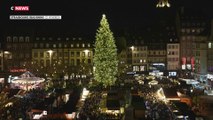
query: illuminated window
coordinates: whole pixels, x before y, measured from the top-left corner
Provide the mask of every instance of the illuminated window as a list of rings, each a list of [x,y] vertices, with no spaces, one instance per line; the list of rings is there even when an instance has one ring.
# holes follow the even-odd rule
[[[137,57],[139,57],[139,53],[137,53]]]
[[[82,47],[85,47],[85,44],[83,42]]]
[[[140,71],[145,71],[145,66],[140,66]]]
[[[74,57],[74,52],[71,52],[71,57]]]
[[[212,43],[210,41],[208,44],[208,48],[212,48]]]
[[[56,44],[53,44],[53,47],[56,48]]]
[[[57,38],[57,40],[61,40],[61,38]]]
[[[71,43],[71,47],[74,47],[73,43],[72,45]]]
[[[69,53],[68,52],[64,52],[64,57],[68,57],[69,55]]]
[[[190,29],[186,29],[186,32],[189,33],[190,33]]]
[[[67,64],[68,64],[68,60],[64,60],[64,63]]]
[[[40,65],[43,66],[44,64],[44,60],[40,60]]]
[[[34,52],[34,57],[37,58],[38,57],[38,53],[36,52]]]
[[[11,42],[11,37],[7,37],[7,42]]]
[[[75,53],[77,54],[77,57],[80,57],[80,52]]]
[[[185,29],[181,29],[181,32],[184,33],[185,31]]]
[[[44,53],[42,52],[40,52],[40,57],[44,57]]]
[[[88,47],[90,47],[90,44],[88,42]]]
[[[86,60],[84,59],[82,59],[82,63],[86,63]]]
[[[172,49],[176,48],[173,46],[175,45],[170,45],[172,46]]]
[[[82,52],[82,56],[85,57],[85,52]]]
[[[43,48],[44,46],[44,44],[42,43],[40,43],[40,48]]]
[[[199,33],[200,33],[200,29],[197,29],[196,32]]]
[[[74,59],[71,59],[71,65],[74,65]]]
[[[19,42],[24,42],[24,41],[23,37],[19,37]]]
[[[46,44],[46,48],[49,48],[49,44],[47,42]]]
[[[88,52],[88,57],[92,56],[91,55],[91,52]]]
[[[13,42],[17,42],[17,37],[13,37]]]
[[[133,66],[133,71],[139,71],[139,66]]]
[[[79,44],[75,45],[78,47],[79,47]]]
[[[29,42],[29,37],[25,37],[25,42]]]
[[[195,29],[192,29],[192,32],[195,32]]]
[[[62,46],[61,42],[60,44],[59,42],[59,48],[63,47]]]
[[[187,38],[183,36],[182,39],[183,40],[185,40]]]

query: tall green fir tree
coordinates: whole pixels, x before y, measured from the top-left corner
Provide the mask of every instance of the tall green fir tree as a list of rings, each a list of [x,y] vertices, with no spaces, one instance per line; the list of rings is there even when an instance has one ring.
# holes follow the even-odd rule
[[[94,66],[95,68],[93,72],[94,72],[94,78],[97,82],[102,84],[105,88],[108,87],[109,87],[115,84],[116,78],[118,71],[118,63],[117,54],[117,50],[113,34],[110,29],[109,24],[107,20],[105,15],[103,14],[100,22],[100,26],[97,31],[96,36],[95,48],[94,61]]]

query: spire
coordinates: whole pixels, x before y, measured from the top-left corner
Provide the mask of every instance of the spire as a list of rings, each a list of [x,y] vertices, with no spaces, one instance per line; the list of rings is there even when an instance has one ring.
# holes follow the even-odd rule
[[[157,7],[170,7],[171,6],[169,2],[167,1],[169,0],[159,0],[159,1],[156,6]]]

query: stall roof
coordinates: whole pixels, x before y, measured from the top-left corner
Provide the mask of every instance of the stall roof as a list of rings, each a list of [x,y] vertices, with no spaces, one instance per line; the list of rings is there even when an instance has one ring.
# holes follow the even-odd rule
[[[163,88],[163,91],[166,98],[179,98],[178,93],[177,95],[177,90],[173,88]]]
[[[118,99],[107,99],[107,102],[106,107],[110,110],[119,110],[120,108],[120,104]]]
[[[139,96],[140,95],[133,95],[132,98],[132,103],[131,103],[134,108],[141,109],[145,109],[146,107],[145,108],[144,98]]]

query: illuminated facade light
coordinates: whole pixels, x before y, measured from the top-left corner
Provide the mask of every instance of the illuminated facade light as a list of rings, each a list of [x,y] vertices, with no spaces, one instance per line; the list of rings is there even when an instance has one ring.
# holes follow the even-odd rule
[[[89,53],[89,50],[88,51],[87,49],[83,51],[87,54]]]
[[[208,44],[208,48],[212,48],[212,43],[210,41]]]
[[[49,50],[47,51],[50,55],[51,56],[54,51],[53,50]]]
[[[167,1],[169,0],[159,0],[159,1],[156,6],[157,7],[170,7],[171,6],[169,2]]]
[[[132,46],[130,47],[132,51],[134,50],[134,46]]]

